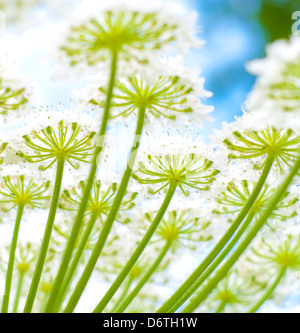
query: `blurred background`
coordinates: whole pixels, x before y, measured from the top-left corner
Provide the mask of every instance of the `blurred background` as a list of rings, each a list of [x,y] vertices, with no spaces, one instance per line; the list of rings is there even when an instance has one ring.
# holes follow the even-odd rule
[[[265,53],[265,46],[278,38],[290,38],[293,22],[292,13],[300,10],[300,0],[250,0],[246,1],[238,0],[181,0],[185,5],[198,12],[201,31],[200,36],[206,41],[206,45],[203,49],[191,52],[188,58],[187,64],[202,69],[202,74],[206,79],[206,89],[213,92],[213,97],[206,101],[206,104],[213,105],[215,109],[212,115],[215,121],[211,123],[205,123],[202,132],[205,137],[211,133],[213,128],[220,128],[223,121],[233,121],[235,116],[242,115],[241,107],[256,79],[245,70],[245,63],[253,59],[263,57]],[[81,82],[67,81],[60,83],[56,82],[53,77],[57,69],[45,55],[45,51],[51,47],[51,40],[54,36],[52,30],[55,25],[56,20],[62,19],[74,5],[74,0],[0,0],[0,11],[4,12],[6,19],[6,33],[2,32],[0,47],[4,47],[15,56],[19,68],[22,74],[31,78],[39,90],[42,105],[56,105],[62,101],[67,107],[70,103],[70,95],[73,88],[81,87]],[[300,303],[299,296],[292,295],[285,305],[286,309],[290,310]],[[280,307],[273,307],[270,311],[283,311]],[[267,311],[267,307],[263,307],[261,311]]]

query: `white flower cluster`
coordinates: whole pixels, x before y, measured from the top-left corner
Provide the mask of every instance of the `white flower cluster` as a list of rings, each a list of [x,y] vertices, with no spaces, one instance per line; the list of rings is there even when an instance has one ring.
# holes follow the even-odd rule
[[[90,278],[97,288],[92,288],[96,298],[94,312],[108,310],[112,312],[138,311],[175,310],[192,296],[186,309],[203,312],[255,312],[274,295],[277,301],[283,298],[287,283],[295,285],[295,272],[300,269],[299,248],[299,170],[300,131],[300,39],[296,36],[287,41],[278,41],[267,47],[267,58],[253,61],[246,68],[259,77],[245,104],[244,115],[214,131],[208,144],[199,132],[204,121],[211,120],[209,114],[214,108],[203,103],[212,94],[205,89],[205,81],[200,70],[186,67],[184,57],[189,49],[204,45],[197,35],[195,13],[189,13],[179,5],[167,0],[100,1],[84,0],[57,26],[60,31],[55,50],[62,63],[61,77],[80,74],[88,80],[89,85],[73,91],[74,106],[43,107],[36,103],[31,85],[19,76],[4,53],[0,54],[0,206],[2,212],[0,228],[0,275],[4,290],[2,312],[17,311],[24,305],[24,312],[73,312]],[[187,279],[177,291],[173,289],[181,278],[173,275],[174,265]],[[131,150],[127,149],[127,136],[115,136],[120,128],[130,134]],[[118,163],[122,154],[127,157],[122,175]],[[193,265],[185,270],[186,258],[193,260]],[[168,301],[167,288],[176,293]],[[135,136],[130,128],[136,124]],[[10,299],[12,295],[16,298],[13,306]],[[34,5],[39,1],[29,1],[28,5]],[[191,272],[195,262],[200,265]],[[18,285],[17,293],[10,291]],[[101,298],[105,287],[108,292]]]

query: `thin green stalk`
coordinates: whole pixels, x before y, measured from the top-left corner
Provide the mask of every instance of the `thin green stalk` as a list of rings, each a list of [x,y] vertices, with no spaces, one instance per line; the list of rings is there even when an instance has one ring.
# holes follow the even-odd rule
[[[63,175],[65,159],[59,159],[57,162],[57,166],[55,183],[50,207],[47,221],[41,246],[37,262],[31,283],[24,309],[24,313],[30,313],[32,309],[38,288],[48,250],[57,210],[60,193]]]
[[[19,204],[16,218],[15,222],[13,235],[11,245],[9,259],[7,271],[6,276],[5,288],[2,303],[2,308],[1,312],[3,313],[7,313],[8,311],[9,303],[11,288],[13,272],[14,263],[15,257],[15,253],[17,245],[18,237],[20,226],[21,221],[24,209],[24,205],[23,204]]]
[[[240,212],[227,231],[204,260],[172,296],[158,309],[157,313],[162,313],[173,312],[187,300],[190,296],[189,291],[197,281],[201,275],[207,268],[215,259],[234,234],[248,213],[258,196],[266,180],[269,173],[274,162],[274,156],[267,156],[265,163],[264,168],[260,177],[254,189],[243,208]]]
[[[91,256],[84,270],[84,271],[75,288],[64,311],[65,312],[72,312],[75,308],[88,281],[93,271],[99,257],[105,244],[105,243],[118,212],[124,196],[126,192],[127,186],[131,176],[132,172],[132,167],[136,158],[138,147],[139,149],[140,139],[144,124],[146,107],[142,106],[139,110],[137,123],[134,141],[128,161],[126,169],[124,173],[118,190],[112,206],[108,216],[103,226],[97,242],[91,254]]]
[[[284,193],[286,192],[294,177],[297,173],[300,167],[300,155],[296,161],[290,172],[287,176],[282,184],[279,188],[276,194],[268,206],[249,232],[244,239],[236,249],[231,256],[214,276],[207,284],[203,290],[197,295],[183,311],[188,313],[194,311],[207,297],[222,279],[226,276],[228,272],[235,263],[244,252],[260,230],[264,225],[270,215],[276,207],[278,203],[281,199]]]
[[[116,303],[114,305],[113,310],[112,308],[111,313],[115,313],[117,308],[118,308],[122,301],[126,296],[127,295],[129,290],[131,286],[133,281],[134,281],[134,278],[130,277],[129,278],[126,283],[123,291]]]
[[[215,313],[221,313],[224,309],[227,304],[227,302],[226,301],[222,301],[218,308],[216,309]]]
[[[110,110],[117,70],[117,65],[118,55],[116,51],[112,55],[109,83],[106,98],[106,102],[100,130],[98,137],[99,141],[95,147],[89,175],[80,204],[78,212],[73,225],[72,231],[70,236],[57,274],[50,292],[49,298],[45,308],[45,312],[55,312],[57,304],[57,297],[59,293],[69,266],[75,246],[77,238],[81,228],[90,193],[93,186],[94,179],[96,174],[98,161],[103,148],[104,139],[110,114]]]
[[[170,183],[168,191],[164,200],[155,218],[151,224],[143,238],[126,264],[116,279],[107,292],[98,304],[93,311],[93,313],[100,313],[104,310],[106,306],[130,272],[133,267],[141,255],[151,239],[163,217],[172,199],[177,187],[177,183]]]
[[[205,271],[198,279],[194,284],[189,290],[189,291],[185,296],[184,300],[186,301],[208,278],[216,269],[219,265],[233,248],[242,236],[249,225],[253,219],[254,215],[254,211],[250,211],[246,219],[239,229],[235,236],[232,239],[222,251],[212,264]],[[181,305],[184,303],[182,298],[182,304],[179,305]]]
[[[122,313],[129,305],[132,301],[138,294],[143,287],[148,281],[157,269],[168,252],[172,244],[172,242],[166,242],[165,246],[162,249],[154,263],[152,265],[140,281],[133,290],[123,301],[115,310],[116,313]],[[123,299],[122,297],[121,300]]]
[[[13,313],[17,313],[19,301],[20,299],[22,289],[24,278],[25,273],[24,272],[20,272],[18,282],[17,289],[15,297],[13,309]]]
[[[69,270],[68,270],[60,292],[56,300],[57,304],[60,303],[60,307],[64,297],[67,293],[79,263],[87,243],[89,239],[91,233],[93,229],[98,216],[98,214],[97,213],[93,213],[90,219],[82,238],[79,244],[76,252],[70,265]]]
[[[269,287],[266,291],[261,298],[248,312],[249,313],[254,313],[262,306],[264,302],[268,300],[280,282],[285,275],[285,274],[287,270],[287,266],[286,268],[285,266],[280,269],[277,277],[274,281]]]

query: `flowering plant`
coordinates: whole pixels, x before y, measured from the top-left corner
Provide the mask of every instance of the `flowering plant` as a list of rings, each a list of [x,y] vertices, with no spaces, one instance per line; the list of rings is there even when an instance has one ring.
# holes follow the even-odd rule
[[[161,0],[147,2],[143,0],[107,2],[84,0],[63,23],[55,50],[59,64],[72,78],[85,75],[89,83],[71,93],[73,103],[69,109],[61,104],[57,107],[39,106],[32,86],[19,76],[8,55],[2,49],[0,56],[0,205],[1,212],[0,271],[3,288],[1,312],[45,312],[49,313],[82,311],[99,312],[257,312],[265,302],[278,302],[297,290],[297,273],[300,268],[299,196],[300,152],[300,103],[300,37],[277,41],[268,47],[266,57],[248,64],[248,70],[258,76],[255,84],[246,101],[243,115],[214,132],[209,143],[200,136],[203,123],[212,119],[209,115],[214,109],[205,102],[212,94],[205,90],[205,81],[197,69],[185,67],[185,55],[189,49],[204,46],[197,35],[196,16],[176,4]],[[129,130],[134,125],[130,148],[125,147],[125,138],[116,141],[116,131],[121,128]],[[83,298],[92,282],[95,304],[86,305]],[[113,162],[125,149],[127,158],[123,170]],[[184,258],[193,258],[192,266],[184,267]],[[31,1],[24,8],[36,5],[37,1]]]

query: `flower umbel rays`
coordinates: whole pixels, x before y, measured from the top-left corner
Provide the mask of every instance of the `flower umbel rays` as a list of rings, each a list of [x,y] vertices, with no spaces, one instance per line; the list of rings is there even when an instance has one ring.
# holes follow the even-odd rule
[[[206,190],[210,189],[210,184],[215,180],[214,176],[220,171],[212,169],[213,162],[203,158],[202,155],[198,155],[191,153],[183,156],[179,154],[175,155],[155,156],[148,155],[148,162],[146,166],[142,161],[138,163],[137,172],[132,176],[142,184],[157,184],[164,183],[156,192],[160,191],[171,183],[177,185],[186,196],[188,193],[185,189],[185,187],[200,190]],[[141,178],[142,174],[146,176],[146,178]]]
[[[270,244],[266,239],[262,239],[259,245],[251,248],[253,254],[247,259],[253,262],[274,267],[277,269],[284,268],[294,270],[300,270],[300,236],[288,235],[286,240],[285,240],[278,245]]]
[[[36,260],[38,251],[35,245],[31,243],[27,243],[25,244],[19,244],[18,246],[18,250],[16,253],[16,267],[19,273],[23,273],[23,274],[31,270],[34,262]]]
[[[176,25],[172,24],[168,24],[157,19],[157,13],[146,13],[146,14],[135,12],[117,10],[104,12],[84,23],[71,29],[68,39],[62,49],[67,54],[71,60],[71,65],[74,65],[83,60],[89,65],[93,65],[102,61],[109,59],[111,54],[116,52],[122,56],[125,60],[129,60],[136,55],[137,51],[144,52],[142,51],[160,49],[162,45],[167,44],[174,39],[173,35]]]
[[[224,142],[229,150],[232,150],[234,153],[229,154],[229,158],[234,159],[248,159],[262,157],[271,154],[275,157],[278,167],[282,170],[283,165],[290,166],[291,163],[295,158],[299,149],[300,142],[300,138],[293,130],[287,130],[277,129],[273,127],[269,127],[260,131],[252,131],[246,130],[242,132],[236,131],[233,134],[233,139],[226,139]]]
[[[117,184],[115,183],[109,186],[103,186],[100,180],[95,180],[93,188],[90,194],[89,199],[87,206],[86,213],[89,214],[95,214],[100,217],[101,221],[103,217],[107,216],[110,210],[114,200],[117,189]],[[79,191],[76,187],[70,190],[64,190],[60,202],[59,207],[65,210],[71,210],[76,211],[78,210],[86,183],[85,181],[81,181],[79,185]],[[135,205],[133,201],[136,196],[136,193],[133,193],[129,199],[123,200],[119,211],[123,212],[130,209]]]
[[[125,118],[141,107],[145,107],[151,114],[157,118],[161,116],[171,119],[175,119],[173,112],[183,112],[188,113],[193,111],[191,107],[188,105],[187,96],[192,92],[192,88],[180,83],[180,77],[160,77],[152,84],[147,84],[147,82],[138,77],[130,77],[127,82],[117,82],[112,105],[113,106],[122,111],[113,117],[124,116]],[[96,104],[100,104],[95,100],[91,100],[91,103]]]
[[[39,132],[35,131],[32,131],[31,136],[27,135],[23,136],[26,146],[34,151],[35,154],[31,155],[20,152],[18,154],[19,156],[24,158],[31,163],[39,163],[44,161],[51,160],[49,164],[45,166],[40,165],[40,168],[44,170],[49,168],[58,160],[65,160],[73,167],[77,169],[79,166],[78,162],[83,162],[88,163],[87,158],[91,155],[91,151],[94,146],[92,139],[96,132],[90,132],[84,135],[81,134],[83,130],[79,124],[74,122],[72,125],[66,124],[65,126],[63,121],[60,121],[57,127],[49,126]]]
[[[13,110],[17,110],[22,106],[29,102],[28,100],[25,96],[25,88],[15,90],[7,86],[5,86],[0,77],[0,114],[6,114],[10,111]]]
[[[214,213],[219,214],[227,214],[240,212],[243,207],[247,201],[251,194],[252,189],[255,185],[255,182],[251,183],[246,180],[240,182],[236,182],[232,181],[228,183],[226,191],[222,192],[216,200],[219,205],[220,205],[220,209],[214,209]],[[293,198],[289,197],[289,193],[287,191],[282,197],[280,202],[272,213],[271,218],[275,218],[281,220],[285,220],[296,215],[296,209],[295,205],[298,201],[298,198],[294,197]],[[276,194],[276,188],[272,188],[268,185],[266,183],[258,197],[251,210],[255,217],[259,216],[263,213],[264,209],[273,198]]]
[[[275,110],[278,110],[285,114],[293,112],[298,112],[300,105],[300,101],[299,97],[300,93],[300,83],[299,79],[300,75],[300,37],[293,36],[288,40],[277,40],[266,48],[266,57],[262,59],[257,59],[250,62],[248,66],[248,71],[257,76],[257,81],[252,92],[250,93],[249,102],[252,108],[256,109],[257,108],[267,109],[267,112],[271,113]]]
[[[19,205],[30,207],[31,209],[38,208],[43,208],[46,202],[50,199],[50,195],[47,195],[47,191],[51,182],[47,182],[42,184],[37,184],[34,178],[27,179],[24,175],[19,175],[21,176],[11,178],[10,176],[3,177],[3,182],[1,185],[0,195],[1,194],[0,202],[10,205],[9,211],[10,210]]]
[[[191,216],[191,210],[185,209],[186,210],[179,211],[173,210],[167,213],[165,217],[162,220],[157,230],[158,240],[163,240],[172,243],[172,246],[176,248],[181,246],[185,246],[190,243],[195,246],[197,242],[202,241],[206,241],[211,238],[207,234],[205,230],[210,224],[210,222],[205,223],[201,223],[198,217]],[[153,221],[153,217],[147,213],[146,217],[149,221]]]
[[[213,292],[207,301],[204,305],[204,307],[217,313],[226,312],[232,313],[244,312],[246,307],[250,306],[253,302],[257,293],[262,289],[262,286],[253,279],[250,278],[245,281],[245,279],[240,277],[237,270],[232,270],[234,271],[229,272],[228,277],[224,278]]]
[[[283,111],[293,111],[299,109],[300,105],[300,97],[299,99],[300,91],[300,85],[299,81],[300,75],[300,59],[299,59],[293,63],[288,63],[285,69],[282,74],[282,80],[283,81],[271,84],[268,96],[271,99],[282,105]]]

